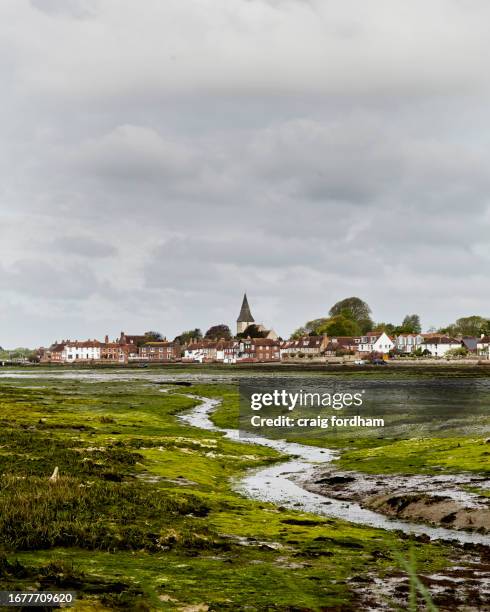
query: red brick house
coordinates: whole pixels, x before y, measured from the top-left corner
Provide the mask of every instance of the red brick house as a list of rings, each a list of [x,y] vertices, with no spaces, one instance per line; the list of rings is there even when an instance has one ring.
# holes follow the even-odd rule
[[[163,341],[159,342],[155,341],[153,342],[148,342],[139,347],[139,355],[142,360],[156,362],[168,362],[181,360],[181,347],[177,342]]]

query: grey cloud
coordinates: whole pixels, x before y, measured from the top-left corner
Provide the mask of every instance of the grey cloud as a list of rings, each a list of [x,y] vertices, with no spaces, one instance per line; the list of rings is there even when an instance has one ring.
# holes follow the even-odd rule
[[[91,258],[102,258],[117,255],[117,249],[107,241],[98,240],[88,236],[74,235],[67,235],[54,238],[51,244],[54,249],[62,254],[64,258],[68,258],[73,255]]]
[[[18,261],[5,271],[7,291],[15,292],[38,299],[55,300],[85,300],[102,289],[103,285],[98,281],[94,273],[86,266],[63,265],[54,266],[45,261],[31,259]]]
[[[11,25],[0,33],[0,80],[3,86],[0,207],[2,315],[1,345],[48,343],[56,333],[95,335],[154,326],[171,337],[186,327],[234,321],[243,289],[248,290],[256,316],[285,335],[308,318],[324,315],[335,300],[355,293],[370,302],[376,319],[400,320],[409,311],[419,311],[425,323],[444,323],[467,313],[488,314],[488,285],[483,276],[489,262],[490,209],[488,167],[490,160],[487,49],[490,9],[486,2],[463,3],[389,2],[365,4],[354,1],[208,1],[193,4],[192,12],[182,1],[155,2],[143,12],[137,2],[39,1],[1,4],[0,18]]]

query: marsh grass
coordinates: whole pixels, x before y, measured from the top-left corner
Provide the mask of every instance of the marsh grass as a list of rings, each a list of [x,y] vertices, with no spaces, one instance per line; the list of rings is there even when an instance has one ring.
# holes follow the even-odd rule
[[[51,561],[40,566],[32,566],[18,561],[10,562],[5,556],[0,555],[0,577],[2,588],[14,591],[19,590],[25,590],[35,584],[39,590],[48,591],[70,590],[76,592],[78,597],[91,599],[96,598],[104,605],[117,610],[139,610],[143,612],[152,610],[142,589],[124,580],[112,580],[98,576],[90,575],[77,568],[70,562],[60,560],[56,561]],[[51,607],[39,606],[35,609],[41,612],[54,609]],[[15,610],[33,609],[28,607],[16,607]]]
[[[205,602],[214,610],[359,610],[350,577],[381,575],[391,570],[394,560],[390,549],[396,541],[405,550],[395,534],[330,519],[323,519],[245,499],[230,489],[230,478],[239,476],[247,468],[278,460],[278,453],[265,447],[252,448],[223,438],[219,433],[202,431],[181,424],[174,415],[197,404],[181,391],[162,394],[156,385],[145,382],[87,382],[39,379],[0,385],[0,547],[7,555],[0,567],[0,583],[4,589],[13,585],[69,588],[70,584],[85,597],[94,598],[108,609],[141,610],[180,609]],[[415,543],[418,568],[433,571],[446,567],[449,548],[443,545]],[[230,416],[236,402],[236,387],[217,385],[195,385],[187,392],[222,398]],[[56,465],[61,475],[56,483],[48,480]],[[28,389],[32,384],[43,385],[44,389]],[[172,600],[160,600],[160,595],[170,596]]]
[[[203,500],[187,492],[173,492],[159,489],[146,484],[132,482],[112,483],[97,481],[83,481],[79,478],[61,477],[54,482],[38,477],[19,478],[12,476],[2,476],[0,480],[0,530],[4,546],[11,550],[33,550],[50,548],[58,546],[75,547],[98,550],[142,550],[157,551],[180,546],[188,550],[212,548],[221,544],[219,538],[206,526],[199,523],[197,519],[207,516],[209,508]]]

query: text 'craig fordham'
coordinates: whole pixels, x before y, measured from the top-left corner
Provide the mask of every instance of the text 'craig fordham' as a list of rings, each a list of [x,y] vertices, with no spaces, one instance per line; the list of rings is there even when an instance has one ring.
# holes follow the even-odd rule
[[[253,415],[250,420],[252,427],[267,427],[290,428],[296,427],[303,428],[309,427],[325,429],[329,427],[384,427],[384,418],[376,418],[362,417],[358,415],[347,417],[339,417],[335,415],[327,417],[308,417],[295,418],[288,416],[282,415],[275,417],[262,417],[259,415]]]

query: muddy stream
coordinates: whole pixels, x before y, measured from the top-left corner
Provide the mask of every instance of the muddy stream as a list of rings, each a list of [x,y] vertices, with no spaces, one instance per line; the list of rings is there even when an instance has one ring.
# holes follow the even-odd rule
[[[361,507],[358,503],[336,499],[306,490],[292,480],[304,480],[313,479],[315,470],[321,465],[327,465],[338,455],[335,451],[301,444],[249,435],[239,435],[239,430],[218,428],[208,417],[219,404],[219,400],[190,396],[202,402],[189,412],[179,415],[180,420],[192,426],[211,431],[221,432],[228,438],[237,442],[267,446],[289,456],[285,461],[268,466],[250,470],[244,476],[233,483],[234,489],[250,498],[322,516],[337,518],[368,526],[390,530],[396,530],[417,536],[424,535],[432,539],[457,541],[462,544],[466,543],[490,545],[490,539],[488,535],[436,527],[394,519]]]

